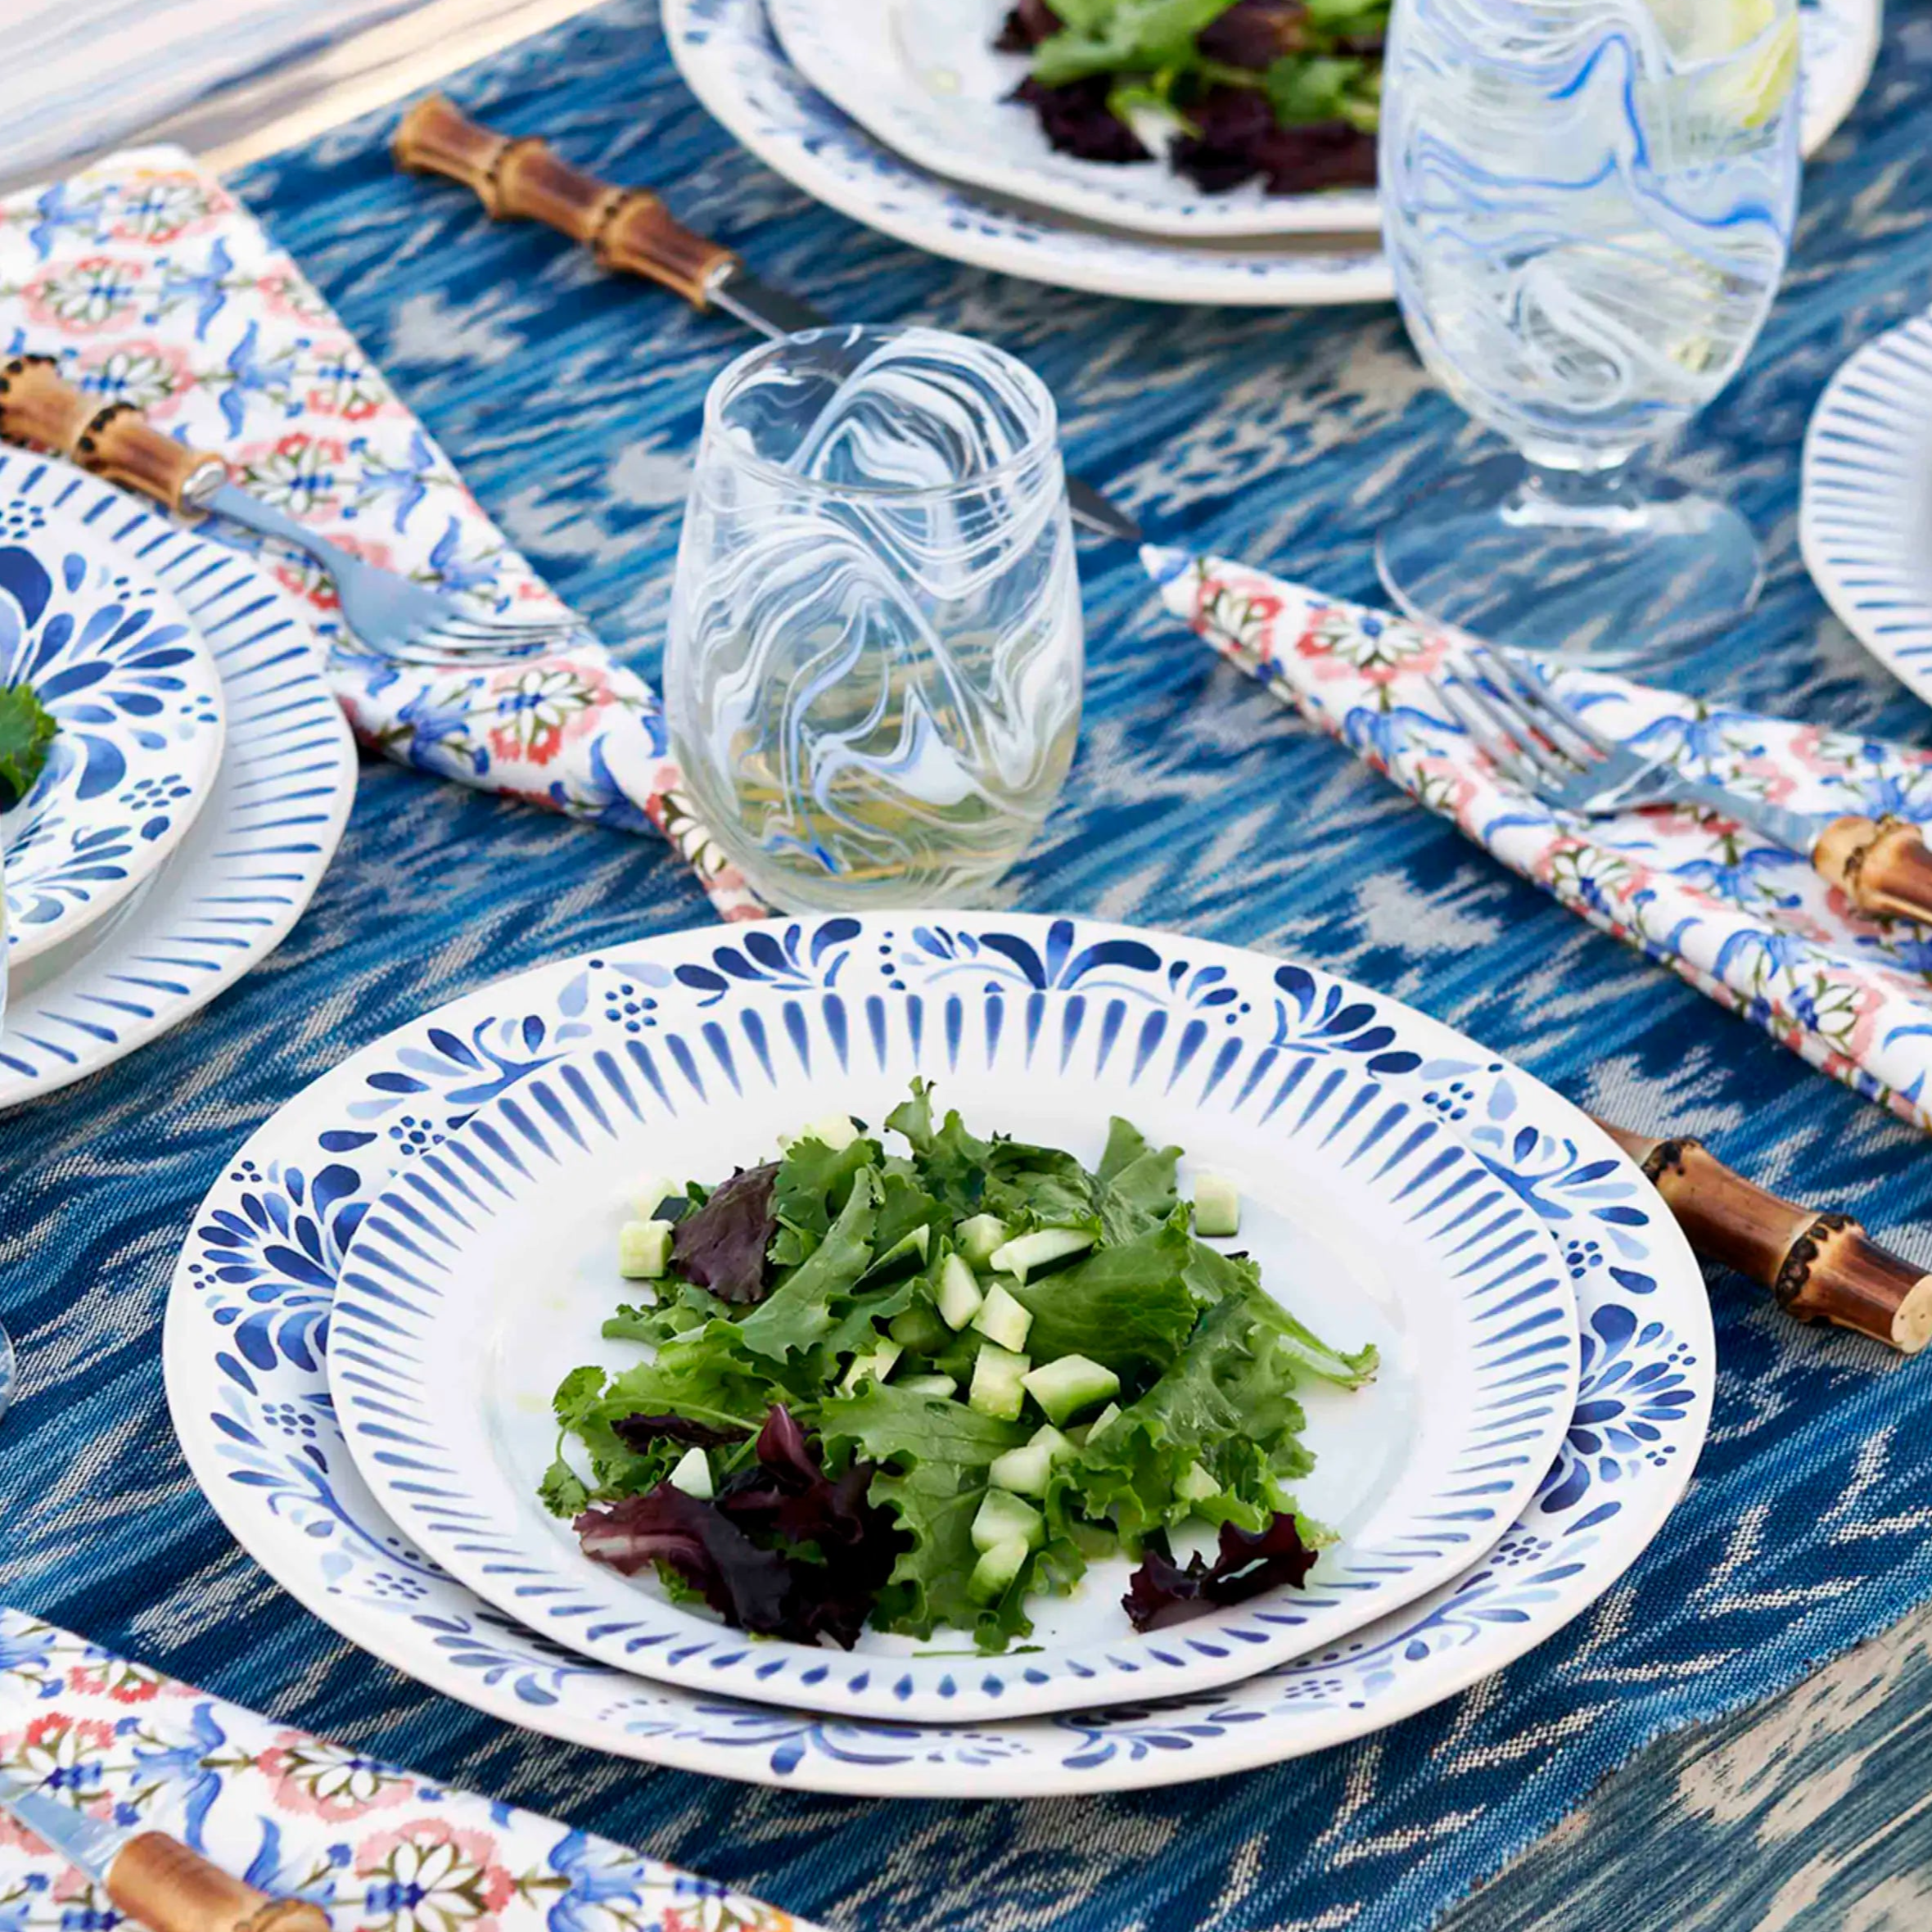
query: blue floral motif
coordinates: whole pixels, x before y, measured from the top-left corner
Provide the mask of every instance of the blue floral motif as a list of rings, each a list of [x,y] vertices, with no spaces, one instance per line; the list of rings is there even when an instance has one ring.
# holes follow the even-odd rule
[[[910,954],[936,982],[959,972],[973,972],[989,985],[1002,982],[1036,991],[1069,991],[1076,987],[1127,991],[1156,1002],[1164,998],[1165,988],[1158,979],[1146,982],[1096,977],[1117,972],[1139,974],[1158,974],[1164,962],[1151,946],[1135,940],[1110,938],[1079,946],[1074,921],[1063,919],[1053,921],[1040,946],[1022,934],[995,930],[979,933],[921,924],[911,934]]]
[[[748,932],[738,944],[715,948],[711,966],[687,963],[675,968],[674,977],[680,983],[702,995],[702,1006],[715,1005],[738,982],[781,986],[799,991],[835,986],[850,958],[851,942],[861,930],[856,919],[834,918],[817,923],[807,944],[805,927],[795,921],[784,928],[758,928]]]
[[[1369,1072],[1379,1077],[1411,1073],[1422,1063],[1419,1054],[1394,1047],[1397,1034],[1371,1001],[1353,997],[1339,984],[1330,983],[1324,991],[1305,968],[1290,964],[1276,969],[1274,983],[1286,999],[1276,1000],[1274,1048],[1319,1056],[1343,1054],[1360,1056]]]

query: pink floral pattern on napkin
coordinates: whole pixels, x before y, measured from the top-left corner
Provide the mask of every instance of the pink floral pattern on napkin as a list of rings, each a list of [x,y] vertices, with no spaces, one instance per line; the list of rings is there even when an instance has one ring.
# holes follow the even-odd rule
[[[1553,812],[1505,780],[1438,698],[1430,684],[1457,639],[1235,564],[1150,548],[1143,556],[1167,607],[1223,655],[1502,860],[1596,926],[1639,949],[1827,1072],[1919,1126],[1932,1128],[1932,929],[1863,918],[1803,859],[1734,822],[1659,807],[1591,821]],[[1932,754],[1720,706],[1604,675],[1564,669],[1555,688],[1608,736],[1655,753],[1694,758],[1719,782],[1797,811],[1932,820]]]
[[[278,1894],[303,1897],[326,1908],[343,1932],[813,1932],[787,1913],[550,1819],[440,1786],[203,1693],[18,1612],[0,1609],[0,1771],[63,1797],[106,1822],[172,1834],[227,1870]],[[121,1921],[102,1890],[0,1813],[0,1932],[111,1932]]]
[[[106,403],[130,402],[163,431],[226,456],[248,490],[368,561],[460,594],[480,613],[559,612],[563,608],[481,509],[444,455],[294,264],[220,184],[178,150],[159,148],[118,156],[63,182],[0,199],[0,348],[57,356],[66,377]],[[587,632],[557,656],[512,670],[423,670],[366,655],[343,631],[327,576],[309,560],[217,526],[211,534],[260,548],[280,580],[306,603],[330,648],[334,688],[359,737],[402,763],[628,832],[653,826],[673,842],[727,919],[759,918],[765,909],[693,816],[670,758],[657,693]]]

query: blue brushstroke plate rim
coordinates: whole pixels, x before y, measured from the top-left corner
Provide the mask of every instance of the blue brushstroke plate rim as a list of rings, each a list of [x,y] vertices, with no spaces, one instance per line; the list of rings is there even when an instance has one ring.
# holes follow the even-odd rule
[[[789,1788],[883,1797],[1024,1797],[1164,1785],[1271,1763],[1362,1737],[1454,1695],[1534,1649],[1593,1604],[1644,1554],[1687,1483],[1709,1425],[1713,1375],[1711,1318],[1701,1271],[1642,1174],[1578,1108],[1462,1035],[1372,992],[1352,990],[1361,1021],[1329,1044],[1338,1059],[1397,1010],[1423,1063],[1384,1081],[1438,1115],[1557,1235],[1578,1300],[1582,1347],[1579,1399],[1555,1467],[1491,1553],[1456,1579],[1328,1649],[1215,1691],[983,1725],[842,1718],[653,1682],[573,1654],[497,1609],[435,1564],[374,1500],[350,1456],[327,1388],[327,1340],[336,1287],[364,1218],[396,1175],[444,1144],[481,1108],[573,1054],[653,1036],[654,1023],[729,1017],[734,989],[783,977],[814,987],[838,941],[819,941],[830,921],[792,921],[641,940],[522,973],[449,1003],[359,1053],[295,1097],[238,1150],[195,1215],[169,1293],[164,1351],[171,1419],[195,1477],[232,1534],[285,1588],[350,1640],[421,1682],[503,1719],[620,1756]],[[1271,975],[1282,962],[1207,941],[1090,922],[1006,913],[959,916],[958,928],[1026,938],[1035,966],[1010,965],[1017,995],[1100,939],[1131,936],[1159,955],[1153,980],[1215,964]]]

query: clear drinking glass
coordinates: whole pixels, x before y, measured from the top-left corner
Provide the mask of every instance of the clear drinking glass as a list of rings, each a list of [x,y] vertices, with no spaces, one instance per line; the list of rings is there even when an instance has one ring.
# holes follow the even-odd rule
[[[1796,0],[1396,0],[1387,51],[1379,169],[1385,235],[1405,321],[1429,369],[1465,409],[1520,451],[1455,477],[1412,504],[1378,539],[1378,562],[1386,587],[1409,613],[1599,662],[1631,662],[1749,609],[1763,581],[1758,549],[1747,524],[1727,504],[1648,472],[1641,453],[1690,420],[1735,375],[1766,318],[1788,254],[1799,180]]]
[[[1042,383],[1022,364],[988,345],[929,329],[815,331],[756,348],[724,371],[711,390],[679,547],[664,674],[670,735],[697,812],[763,896],[786,910],[968,902],[1027,848],[1065,779],[1078,733],[1083,667],[1083,624],[1054,406]]]

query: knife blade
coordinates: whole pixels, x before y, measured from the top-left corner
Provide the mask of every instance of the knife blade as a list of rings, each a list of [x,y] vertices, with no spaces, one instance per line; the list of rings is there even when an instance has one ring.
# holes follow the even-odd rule
[[[809,305],[759,280],[734,252],[681,225],[651,191],[618,187],[561,160],[540,138],[512,138],[472,120],[444,97],[433,95],[418,103],[400,122],[391,145],[397,163],[407,171],[442,175],[472,188],[493,219],[535,219],[588,246],[600,265],[657,282],[702,312],[715,306],[765,335],[774,337],[833,326],[832,319]],[[1138,544],[1143,534],[1136,519],[1084,479],[1068,475],[1069,507],[1076,523],[1096,534]]]
[[[178,1840],[154,1830],[127,1829],[89,1816],[72,1805],[9,1774],[0,1772],[0,1807],[103,1890],[120,1912],[159,1932],[330,1932],[330,1920],[319,1907],[305,1901],[274,1898],[228,1874]]]

